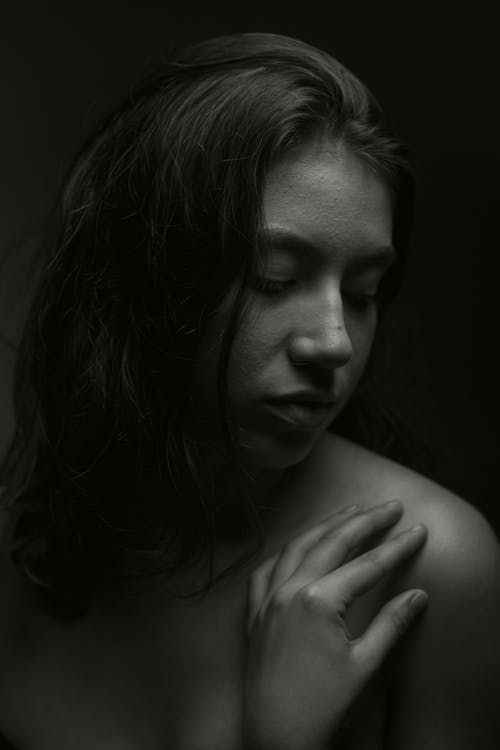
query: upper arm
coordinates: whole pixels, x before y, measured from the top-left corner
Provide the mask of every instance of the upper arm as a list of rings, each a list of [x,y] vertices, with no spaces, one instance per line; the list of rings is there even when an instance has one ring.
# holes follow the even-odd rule
[[[477,747],[486,750],[498,747],[500,725],[500,548],[492,530],[480,514],[462,501],[450,502],[445,498],[445,502],[438,501],[430,512],[428,546],[417,565],[412,569],[411,580],[401,581],[405,587],[419,586],[429,593],[429,606],[409,635],[404,638],[388,664],[390,712],[388,716],[386,747],[390,750],[449,750],[463,750]]]

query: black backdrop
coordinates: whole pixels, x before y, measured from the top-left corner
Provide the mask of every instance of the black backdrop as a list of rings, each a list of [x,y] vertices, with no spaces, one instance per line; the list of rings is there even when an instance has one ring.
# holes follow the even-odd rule
[[[410,143],[419,183],[418,210],[407,280],[395,311],[403,329],[395,349],[408,384],[408,399],[436,457],[436,479],[473,503],[500,529],[500,481],[497,467],[500,375],[497,360],[500,291],[498,181],[499,86],[498,43],[500,29],[498,3],[478,0],[473,4],[385,1],[338,2],[298,4],[228,5],[134,1],[125,3],[17,3],[4,13],[1,46],[3,54],[2,116],[0,120],[0,335],[0,448],[4,447],[13,427],[11,381],[15,350],[31,291],[27,271],[37,229],[53,198],[62,173],[92,124],[153,64],[174,47],[209,36],[242,31],[267,31],[297,36],[333,53],[373,89],[397,131]]]

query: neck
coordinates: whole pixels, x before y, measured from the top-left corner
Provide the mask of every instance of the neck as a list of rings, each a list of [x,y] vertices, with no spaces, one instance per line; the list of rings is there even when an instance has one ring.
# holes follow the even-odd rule
[[[246,514],[244,510],[250,506],[265,527],[280,506],[281,490],[288,471],[281,469],[254,467],[239,467],[225,463],[218,463],[216,470],[212,459],[210,473],[206,481],[209,488],[209,500],[217,527],[224,537],[225,532],[231,536],[231,530],[235,531],[239,528],[243,531],[241,522]]]

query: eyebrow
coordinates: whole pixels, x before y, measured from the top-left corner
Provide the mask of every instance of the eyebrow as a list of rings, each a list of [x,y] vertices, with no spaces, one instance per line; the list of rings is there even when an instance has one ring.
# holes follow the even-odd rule
[[[324,257],[324,251],[319,248],[316,244],[303,236],[285,228],[276,227],[267,229],[262,233],[261,238],[264,246],[272,247],[281,250],[292,252],[297,255],[309,255],[314,254],[318,256]],[[352,265],[357,268],[379,266],[387,268],[397,259],[397,253],[395,249],[392,245],[385,246],[372,246],[367,243],[364,247],[365,253],[352,259]]]

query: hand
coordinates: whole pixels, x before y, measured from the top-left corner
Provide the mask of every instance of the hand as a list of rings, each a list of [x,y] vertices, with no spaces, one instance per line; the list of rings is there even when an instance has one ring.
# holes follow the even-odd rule
[[[407,591],[394,598],[383,607],[360,638],[351,639],[344,619],[347,609],[355,598],[372,588],[418,550],[426,539],[426,530],[422,525],[406,531],[353,558],[375,533],[388,529],[402,517],[401,503],[394,501],[362,512],[353,507],[340,512],[300,536],[263,564],[251,575],[249,586],[248,644],[243,726],[245,748],[249,750],[318,750],[330,747],[348,709],[393,646],[427,602],[427,595],[422,590]]]

